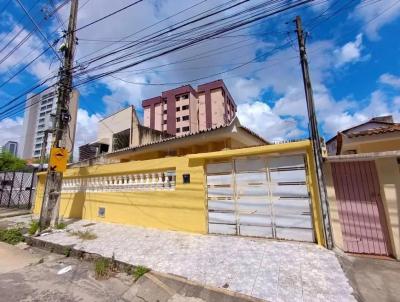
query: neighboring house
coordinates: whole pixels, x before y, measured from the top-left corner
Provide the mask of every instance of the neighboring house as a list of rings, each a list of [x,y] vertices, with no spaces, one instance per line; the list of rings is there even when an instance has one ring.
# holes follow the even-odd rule
[[[353,154],[364,153],[400,150],[400,123],[394,123],[392,116],[383,116],[381,117],[375,117],[365,123],[353,127],[340,132],[326,143],[327,149],[329,155]]]
[[[192,154],[228,150],[265,145],[270,143],[249,129],[241,125],[237,117],[228,124],[187,134],[182,136],[174,136],[155,141],[142,144],[113,152],[107,155],[108,158],[117,161],[143,160],[173,156],[180,156]]]
[[[7,151],[8,152],[9,152],[15,156],[17,156],[18,150],[18,143],[14,141],[8,141],[2,148],[0,151],[3,152]]]
[[[52,128],[53,118],[56,112],[57,96],[57,88],[50,88],[45,91],[33,97],[30,94],[26,103],[26,107],[23,125],[22,158],[27,159],[38,159],[41,155],[42,144],[44,143],[45,131]],[[74,144],[76,124],[79,94],[77,90],[72,90],[69,106],[69,112],[71,116],[67,135],[66,148],[69,150],[73,150]],[[46,144],[46,154],[49,154],[49,152],[52,140],[52,135],[49,133]]]
[[[82,166],[97,164],[104,164],[114,162],[125,162],[135,160],[143,160],[200,153],[227,150],[238,149],[246,147],[260,146],[269,144],[270,143],[249,129],[241,125],[237,117],[228,124],[180,136],[171,136],[139,125],[139,132],[133,128],[134,137],[139,137],[139,140],[133,140],[133,143],[128,147],[106,151],[103,156],[99,156],[99,152],[92,153],[90,157],[81,158],[79,162],[72,165],[74,166]],[[80,155],[87,147],[87,145],[80,147]],[[91,161],[83,162],[91,157]],[[98,140],[97,143],[105,141],[103,140]],[[96,142],[89,145],[95,146]]]
[[[187,85],[177,88],[162,92],[161,96],[154,97],[143,101],[142,104],[144,111],[144,125],[150,128],[178,136],[228,124],[236,115],[236,104],[222,80],[218,80],[205,84],[199,85],[196,91],[191,85]]]
[[[170,137],[170,135],[141,125],[135,110],[134,106],[129,106],[99,121],[97,137],[96,141],[79,147],[79,161],[84,161],[102,154],[118,151],[118,150],[141,145],[165,138]]]

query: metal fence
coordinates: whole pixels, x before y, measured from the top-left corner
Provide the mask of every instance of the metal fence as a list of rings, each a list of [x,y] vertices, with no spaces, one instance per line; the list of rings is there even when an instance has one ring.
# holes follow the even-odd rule
[[[30,209],[32,205],[32,201],[34,197],[37,179],[35,172],[27,172],[12,171],[8,172],[0,172],[0,207],[17,208],[25,208]]]

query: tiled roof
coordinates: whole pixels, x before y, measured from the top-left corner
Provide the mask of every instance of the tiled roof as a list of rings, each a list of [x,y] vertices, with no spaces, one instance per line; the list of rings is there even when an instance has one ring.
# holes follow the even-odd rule
[[[394,124],[386,127],[382,127],[371,129],[366,130],[352,133],[347,134],[347,137],[352,138],[356,137],[373,135],[389,133],[396,132],[400,131],[400,124]]]
[[[125,148],[109,153],[110,154],[115,154],[120,152],[137,150],[143,147],[146,147],[152,145],[164,143],[170,141],[182,139],[189,137],[192,137],[198,135],[215,131],[223,128],[227,128],[237,121],[238,121],[236,116],[229,124],[226,124],[218,126],[217,126],[203,130],[202,130],[195,132],[189,133],[179,136],[174,136],[155,141],[149,143],[134,147],[129,147]],[[266,144],[270,143],[264,139],[253,131],[239,124],[239,127],[250,134],[256,137],[260,140]]]

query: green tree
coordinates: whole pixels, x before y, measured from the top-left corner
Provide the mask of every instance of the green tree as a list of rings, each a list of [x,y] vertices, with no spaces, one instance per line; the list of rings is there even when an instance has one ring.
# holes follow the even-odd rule
[[[1,152],[0,155],[0,171],[12,171],[23,170],[26,166],[26,161],[23,160],[15,156],[9,152]]]

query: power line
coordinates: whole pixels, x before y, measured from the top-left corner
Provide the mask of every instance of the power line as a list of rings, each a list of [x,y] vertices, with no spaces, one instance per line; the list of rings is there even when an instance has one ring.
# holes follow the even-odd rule
[[[288,6],[280,7],[276,9],[265,14],[259,15],[254,18],[251,18],[247,20],[242,20],[242,22],[237,22],[234,26],[228,27],[223,28],[223,30],[217,31],[214,32],[196,39],[197,43],[205,40],[211,37],[216,36],[225,32],[228,32],[233,29],[238,28],[241,26],[246,25],[259,20],[279,13],[287,10],[301,5],[310,1],[298,1],[298,2]],[[74,87],[77,87],[98,79],[128,68],[153,59],[175,51],[187,47],[191,44],[185,43],[184,44],[165,51],[135,62],[107,72],[100,74],[98,74],[83,81],[78,82]],[[15,107],[20,105],[20,103],[0,113],[0,115],[9,114],[9,111],[13,110]],[[20,97],[18,97],[11,101],[14,101]],[[49,79],[45,80],[48,81]],[[36,87],[32,88],[35,89]],[[15,114],[15,112],[12,113]]]
[[[144,0],[138,0],[134,2],[113,12],[102,17],[87,24],[83,26],[76,29],[75,28],[75,32],[76,32],[83,29],[88,27],[99,22],[112,16],[133,6],[143,1]]]
[[[51,48],[49,47],[43,50],[43,51],[27,64],[22,68],[20,69],[15,73],[8,79],[1,84],[0,83],[0,88],[7,84],[8,83],[18,75],[28,68],[31,65],[43,55]]]
[[[29,13],[21,2],[20,0],[16,0],[25,13],[29,18],[36,28],[42,37],[53,51],[55,55],[61,63],[62,65],[63,63],[57,52],[54,48],[52,44],[48,41],[47,37],[45,36],[36,22]]]

